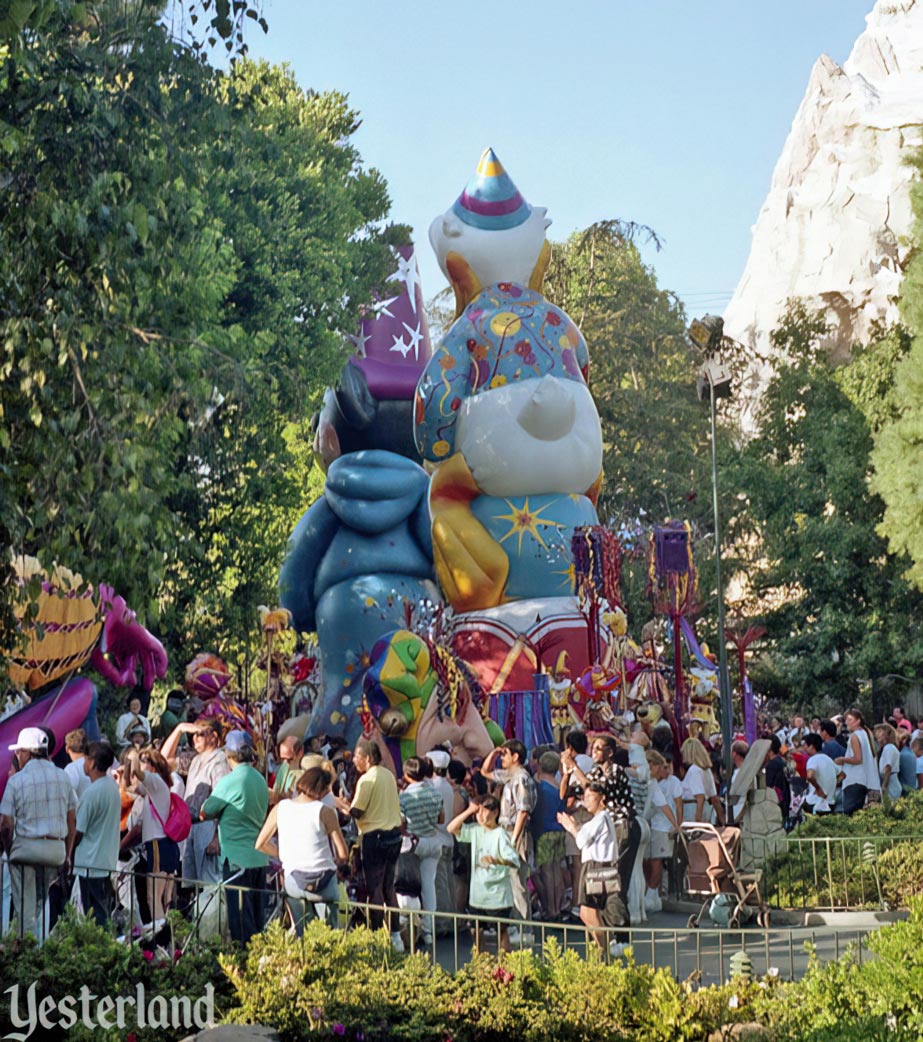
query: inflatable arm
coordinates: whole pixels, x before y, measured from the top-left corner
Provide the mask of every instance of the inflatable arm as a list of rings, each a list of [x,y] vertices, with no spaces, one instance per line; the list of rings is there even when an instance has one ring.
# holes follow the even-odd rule
[[[161,679],[166,675],[168,659],[162,644],[143,626],[138,622],[135,612],[128,608],[124,598],[114,595],[112,587],[100,586],[100,605],[107,612],[100,640],[92,652],[91,661],[94,668],[108,681],[117,686],[127,687],[135,685],[139,666],[144,689],[150,692],[156,679]]]

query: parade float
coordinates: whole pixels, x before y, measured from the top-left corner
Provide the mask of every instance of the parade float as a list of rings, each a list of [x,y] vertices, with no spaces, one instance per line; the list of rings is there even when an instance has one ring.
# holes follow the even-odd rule
[[[455,612],[453,651],[473,667],[483,688],[490,693],[532,689],[534,675],[551,670],[564,650],[575,673],[591,665],[587,617],[580,609],[572,541],[576,530],[598,525],[595,505],[602,479],[602,437],[598,413],[588,385],[590,358],[585,340],[571,318],[540,293],[549,257],[546,210],[527,203],[491,148],[483,153],[474,176],[451,207],[431,224],[430,239],[438,260],[456,295],[456,317],[424,370],[415,395],[414,430],[417,446],[432,471],[428,493],[435,569],[444,595]]]
[[[13,756],[9,749],[22,728],[40,726],[51,728],[56,738],[54,753],[62,750],[67,732],[82,726],[91,739],[100,738],[96,717],[97,691],[89,680],[76,674],[89,664],[106,682],[119,687],[140,686],[149,692],[155,681],[166,676],[167,656],[162,644],[140,623],[123,598],[105,583],[94,589],[79,575],[57,564],[46,570],[36,558],[24,555],[13,559],[20,594],[14,606],[22,640],[4,652],[10,684],[20,692],[12,697],[0,721],[0,795],[4,787]]]
[[[651,593],[655,611],[667,615],[673,644],[672,662],[664,661],[650,625],[639,646],[630,638],[620,595],[621,546],[615,534],[599,524],[595,506],[602,483],[603,437],[590,385],[590,350],[573,319],[541,294],[549,257],[546,209],[528,204],[492,149],[486,149],[463,192],[430,226],[430,243],[455,295],[455,320],[431,349],[413,248],[402,247],[386,289],[367,309],[337,387],[326,391],[313,449],[327,476],[323,496],[309,508],[292,534],[280,577],[281,601],[299,632],[317,632],[320,682],[316,705],[303,715],[305,733],[380,738],[392,764],[445,742],[468,760],[505,736],[521,738],[528,747],[560,739],[569,725],[601,730],[649,705],[676,701],[683,735],[692,709],[710,730],[716,689],[713,664],[700,650],[687,620],[696,610],[696,576],[687,524],[671,522],[656,531],[651,543]],[[682,651],[684,640],[701,674],[685,676]]]

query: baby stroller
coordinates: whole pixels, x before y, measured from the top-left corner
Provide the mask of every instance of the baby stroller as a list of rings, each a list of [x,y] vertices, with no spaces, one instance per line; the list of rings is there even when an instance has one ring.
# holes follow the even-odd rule
[[[763,900],[759,888],[762,871],[742,872],[737,868],[740,852],[740,829],[733,827],[719,827],[707,822],[682,822],[679,835],[687,858],[686,889],[690,895],[705,898],[698,913],[689,918],[688,927],[696,929],[707,912],[716,924],[734,928],[751,919],[755,912],[758,925],[768,929],[770,922],[769,908]]]

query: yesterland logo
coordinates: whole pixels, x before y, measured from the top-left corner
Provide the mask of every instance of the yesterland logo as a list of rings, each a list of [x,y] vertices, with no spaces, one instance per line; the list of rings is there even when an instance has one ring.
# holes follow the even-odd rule
[[[1,1037],[12,1042],[26,1042],[39,1027],[67,1031],[79,1024],[90,1030],[101,1029],[149,1028],[172,1029],[212,1027],[214,1020],[214,989],[211,983],[205,985],[205,994],[193,1001],[190,997],[153,995],[149,999],[142,983],[137,984],[134,995],[97,996],[84,984],[77,996],[38,997],[37,986],[34,981],[22,995],[19,984],[8,988],[3,994],[9,996],[9,1023],[14,1029]]]

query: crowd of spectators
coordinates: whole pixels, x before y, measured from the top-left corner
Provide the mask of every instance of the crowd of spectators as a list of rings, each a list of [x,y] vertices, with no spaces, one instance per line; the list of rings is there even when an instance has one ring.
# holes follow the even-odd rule
[[[116,748],[72,731],[63,740],[63,770],[51,760],[57,737],[45,728],[24,728],[14,746],[15,760],[0,806],[0,837],[11,906],[1,911],[41,939],[70,899],[100,923],[126,927],[126,887],[142,921],[158,922],[174,907],[195,915],[201,888],[222,889],[231,938],[243,944],[266,923],[273,900],[300,933],[307,918],[321,915],[336,927],[344,889],[357,903],[351,919],[389,930],[396,949],[410,942],[404,925],[415,908],[416,942],[429,949],[442,921],[433,912],[450,912],[473,922],[475,947],[486,942],[485,918],[502,920],[491,929],[500,948],[530,940],[530,921],[582,923],[597,942],[620,954],[626,941],[620,930],[660,911],[681,821],[739,822],[746,796],[729,802],[719,740],[693,731],[677,750],[670,727],[657,719],[616,719],[608,733],[567,732],[562,746],[529,748],[508,739],[482,762],[463,763],[441,746],[404,760],[400,778],[382,764],[381,747],[363,738],[350,750],[337,738],[288,736],[274,744],[269,764],[258,763],[251,736],[210,719],[185,720],[176,712],[169,731],[156,738],[137,698],[115,725]],[[896,801],[923,781],[923,720],[914,726],[897,706],[891,718],[869,728],[856,708],[831,719],[760,719],[761,736],[769,739],[764,785],[776,792],[787,828],[806,815],[847,814],[883,798]],[[179,839],[171,825],[179,800],[192,823]],[[747,758],[748,744],[738,737],[730,750],[735,772]]]

